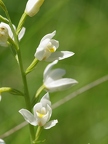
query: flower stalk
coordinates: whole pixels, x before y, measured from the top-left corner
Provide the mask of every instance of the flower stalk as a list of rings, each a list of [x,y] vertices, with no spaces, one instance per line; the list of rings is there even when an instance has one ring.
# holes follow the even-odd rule
[[[35,139],[34,144],[38,143],[38,140],[40,136],[42,129],[41,125],[40,127],[39,125],[37,128]]]
[[[18,54],[19,64],[22,77],[22,79],[24,87],[24,94],[26,106],[29,111],[31,111],[31,106],[29,93],[28,88],[26,76],[24,71],[23,66],[21,55],[20,51],[19,49]],[[35,140],[34,139],[34,127],[29,124],[30,133],[31,137],[31,141]]]
[[[31,72],[35,67],[38,63],[39,62],[38,59],[35,58],[32,62],[28,68],[27,68],[25,73],[27,74]]]
[[[22,15],[17,27],[16,34],[18,35],[24,24],[27,17],[27,13],[26,15],[25,11]]]

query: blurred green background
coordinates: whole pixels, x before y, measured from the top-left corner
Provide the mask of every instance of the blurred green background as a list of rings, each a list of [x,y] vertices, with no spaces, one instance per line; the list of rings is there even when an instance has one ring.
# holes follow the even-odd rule
[[[45,0],[38,14],[32,18],[28,17],[25,24],[26,32],[25,36],[20,43],[24,66],[25,70],[34,58],[34,54],[37,47],[42,37],[46,34],[54,31],[55,29],[57,32],[55,39],[60,40],[60,45],[59,50],[69,50],[75,52],[75,55],[72,57],[59,62],[56,67],[64,68],[67,72],[65,77],[71,77],[77,80],[79,83],[70,89],[66,91],[61,92],[51,93],[51,100],[53,104],[68,95],[89,83],[105,75],[107,75],[108,71],[108,1],[106,0],[50,0]],[[53,112],[52,119],[58,119],[59,123],[52,129],[43,131],[41,139],[46,139],[45,144],[103,144],[108,144],[108,81],[107,81],[83,93],[66,103],[57,108]],[[0,135],[1,135],[13,127],[24,121],[22,117],[18,112],[18,110],[25,106],[23,98],[15,96],[6,93],[2,95],[2,100],[0,103]],[[23,90],[23,85],[21,79],[20,72],[16,62],[13,57],[9,48],[0,47],[0,87],[9,86]],[[9,11],[12,21],[16,26],[24,10],[27,0],[3,0]],[[43,71],[47,64],[48,63],[44,62],[38,64],[37,69],[27,76],[29,88],[30,93],[32,97],[35,93],[37,89],[42,83],[42,77]],[[28,125],[20,130],[9,136],[4,138],[7,144],[29,144],[29,134]],[[0,9],[0,14],[4,16],[4,12]]]

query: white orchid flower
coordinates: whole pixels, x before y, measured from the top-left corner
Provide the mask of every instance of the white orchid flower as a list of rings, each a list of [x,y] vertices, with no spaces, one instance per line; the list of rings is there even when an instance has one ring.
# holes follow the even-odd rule
[[[2,139],[0,139],[0,144],[5,144],[4,140]]]
[[[0,45],[3,46],[7,47],[8,46],[7,41],[9,37],[14,40],[12,31],[9,25],[5,23],[1,22],[0,25]],[[21,40],[25,33],[25,28],[23,27],[18,35],[18,39]],[[13,26],[16,31],[16,28],[13,24]]]
[[[44,1],[45,0],[28,0],[27,5],[26,3],[25,13],[31,17],[35,15],[39,10]]]
[[[32,125],[37,126],[37,125],[39,126],[43,126],[45,130],[46,129],[49,129],[57,124],[55,123],[58,123],[58,120],[55,120],[49,121],[52,114],[51,103],[49,99],[49,95],[47,92],[42,98],[39,103],[35,104],[33,108],[34,116],[32,113],[25,109],[22,109],[19,111],[26,121]]]
[[[79,83],[75,80],[70,78],[62,78],[62,76],[64,76],[66,72],[64,69],[60,69],[60,68],[52,70],[52,68],[56,63],[57,65],[58,60],[57,60],[53,62],[47,66],[45,70],[43,75],[44,79],[43,80],[44,86],[47,91],[52,92],[64,90],[71,87],[72,86],[77,83]]]
[[[53,32],[46,35],[42,38],[38,47],[36,50],[35,55],[36,58],[40,61],[44,60],[47,61],[61,60],[69,57],[73,55],[75,54],[73,52],[65,51],[59,51],[61,52],[57,51],[56,53],[56,51],[59,46],[59,41],[58,41],[54,39],[51,39],[55,36],[56,32],[56,31]]]

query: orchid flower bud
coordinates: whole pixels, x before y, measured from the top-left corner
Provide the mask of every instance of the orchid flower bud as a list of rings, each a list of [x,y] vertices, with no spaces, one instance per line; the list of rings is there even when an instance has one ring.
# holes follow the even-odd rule
[[[45,0],[28,0],[27,5],[26,3],[25,13],[31,17],[33,17],[39,10],[44,1]]]
[[[0,23],[0,45],[4,47],[7,47],[8,46],[7,41],[9,36],[8,33],[8,29],[6,28],[7,27],[2,24],[4,23]]]
[[[12,31],[9,25],[3,22],[1,22],[0,25],[0,45],[4,47],[7,47],[8,45],[8,43],[7,43],[9,36],[14,42],[14,39]],[[23,26],[20,32],[19,31],[18,37],[19,41],[22,39],[25,33],[25,29]],[[13,26],[16,31],[16,28],[14,24]]]

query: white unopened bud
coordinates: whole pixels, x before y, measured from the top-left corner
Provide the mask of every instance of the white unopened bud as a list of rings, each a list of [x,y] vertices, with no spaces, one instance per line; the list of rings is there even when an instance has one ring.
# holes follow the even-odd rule
[[[3,24],[2,22],[0,25],[0,45],[4,47],[7,47],[8,46],[7,42],[9,35],[8,34],[8,30]]]
[[[35,15],[39,10],[44,1],[45,0],[28,0],[27,5],[26,3],[25,13],[31,17]]]

